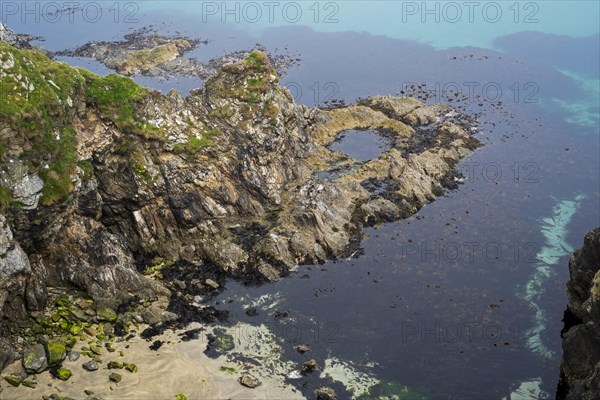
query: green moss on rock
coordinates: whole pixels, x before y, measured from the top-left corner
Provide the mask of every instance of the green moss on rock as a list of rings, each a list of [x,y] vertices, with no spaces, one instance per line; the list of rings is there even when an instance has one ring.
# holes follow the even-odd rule
[[[137,113],[138,105],[150,96],[150,91],[134,82],[131,78],[124,77],[114,74],[104,77],[91,79],[86,89],[86,95],[87,101],[97,107],[103,115],[111,120],[118,128],[127,133],[132,133],[139,134],[145,137],[159,137],[163,134],[159,129],[144,122]]]
[[[115,311],[111,309],[107,308],[101,308],[97,310],[97,316],[98,320],[103,321],[113,322],[117,319],[117,315]]]
[[[126,364],[124,368],[128,371],[132,373],[137,373],[138,369],[137,365],[132,363]]]
[[[4,378],[6,382],[10,384],[12,386],[17,387],[21,384],[21,380],[19,378],[12,376],[5,376]]]
[[[46,345],[46,354],[47,352],[48,365],[52,366],[57,365],[66,357],[66,347],[61,341],[57,340],[50,340]]]
[[[12,194],[10,190],[1,185],[0,186],[0,212],[4,211],[4,210],[8,209],[11,204],[12,198]]]
[[[60,368],[57,372],[57,378],[63,381],[67,381],[72,375],[72,371],[68,369],[64,368]]]

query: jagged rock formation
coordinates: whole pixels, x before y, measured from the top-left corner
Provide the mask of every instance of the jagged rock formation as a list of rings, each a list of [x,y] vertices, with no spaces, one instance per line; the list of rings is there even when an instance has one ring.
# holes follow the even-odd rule
[[[0,334],[11,329],[31,311],[45,307],[47,286],[73,287],[88,293],[98,304],[114,307],[135,294],[145,298],[170,293],[163,285],[138,273],[138,265],[153,257],[194,264],[211,263],[229,276],[257,280],[278,279],[299,263],[313,263],[341,255],[359,238],[362,226],[409,216],[453,184],[453,166],[479,145],[455,120],[455,113],[442,104],[431,107],[409,98],[373,97],[359,104],[327,111],[295,104],[289,92],[279,85],[277,73],[264,53],[252,52],[246,59],[223,67],[205,86],[184,98],[174,91],[166,95],[137,86],[131,79],[114,75],[103,77],[50,60],[36,51],[19,50],[0,41],[0,89],[5,95],[0,101],[0,206],[2,210],[0,250]],[[394,141],[391,149],[375,159],[362,163],[327,148],[344,129],[380,129]]]
[[[152,77],[161,76],[167,78],[175,76],[189,76],[207,80],[214,75],[226,65],[243,60],[249,55],[251,51],[237,51],[218,57],[207,62],[202,62],[194,58],[189,58],[187,54],[201,44],[207,44],[208,40],[203,40],[181,37],[173,37],[161,35],[147,27],[124,35],[123,40],[115,41],[89,42],[75,49],[65,50],[54,52],[53,56],[81,57],[94,59],[102,63],[110,69],[124,75],[139,74]],[[290,66],[294,64],[296,60],[284,55],[270,56],[273,67],[281,74]],[[253,50],[266,51],[261,45],[256,44]]]
[[[29,35],[19,34],[15,33],[12,29],[2,22],[0,22],[0,40],[13,46],[20,49],[30,49],[32,46],[28,43],[33,38]]]
[[[590,400],[600,398],[600,254],[600,228],[596,228],[586,235],[581,249],[573,253],[569,263],[569,267],[571,279],[567,283],[569,301],[564,320],[565,325],[561,335],[563,339],[563,356],[561,364],[561,375],[557,393],[557,399],[580,400]]]

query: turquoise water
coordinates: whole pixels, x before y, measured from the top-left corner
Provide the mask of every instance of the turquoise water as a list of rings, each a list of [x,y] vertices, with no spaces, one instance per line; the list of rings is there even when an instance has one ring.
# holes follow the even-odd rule
[[[466,13],[455,23],[446,3],[427,2],[430,11],[439,3],[439,23],[434,14],[422,15],[422,2],[366,1],[278,3],[271,23],[267,8],[260,1],[261,17],[254,21],[248,3],[227,2],[231,14],[223,14],[223,2],[148,2],[122,3],[117,20],[109,9],[113,3],[105,3],[105,17],[93,25],[81,18],[53,23],[1,17],[16,30],[44,36],[47,48],[62,49],[94,40],[115,40],[132,29],[151,24],[160,32],[188,35],[210,40],[190,54],[204,61],[231,51],[251,48],[258,42],[275,54],[289,54],[301,60],[281,78],[299,103],[312,105],[339,98],[348,102],[374,94],[398,94],[412,82],[424,85],[430,95],[428,102],[447,101],[477,118],[479,124],[477,136],[485,145],[461,164],[465,184],[422,209],[414,218],[369,229],[357,257],[316,266],[300,266],[292,276],[275,284],[249,288],[232,281],[214,305],[230,310],[234,318],[252,324],[269,323],[285,349],[287,358],[300,362],[283,327],[301,331],[321,366],[334,357],[377,379],[426,394],[431,399],[501,399],[530,388],[538,399],[552,398],[558,378],[561,319],[566,303],[565,283],[568,278],[568,251],[581,245],[584,232],[600,224],[600,152],[599,1],[479,2],[471,23]],[[192,78],[165,80],[137,77],[138,82],[165,91],[175,88],[184,92],[203,83]],[[277,306],[259,310],[260,316],[250,318],[244,312],[248,299],[277,299]],[[318,385],[331,384],[347,396],[344,388],[326,378],[291,382],[308,395]],[[109,71],[87,60],[65,59],[104,74]],[[292,320],[273,321],[273,310],[290,311]],[[301,10],[300,20],[292,22],[294,14],[281,15],[283,8]],[[490,13],[499,7],[503,16],[494,23],[495,14],[480,14],[485,5]],[[440,250],[446,248],[463,251],[460,257]]]
[[[258,33],[269,27],[296,25],[308,26],[317,31],[326,32],[356,31],[402,39],[413,40],[441,49],[457,46],[469,46],[492,48],[494,39],[500,36],[529,30],[578,37],[598,34],[598,16],[600,12],[600,3],[595,1],[484,1],[477,2],[421,1],[389,1],[284,1],[268,6],[261,2],[255,2],[250,6],[241,2],[206,2],[180,1],[146,2],[140,7],[148,11],[156,10],[174,12],[185,12],[203,24],[226,22],[249,32]]]

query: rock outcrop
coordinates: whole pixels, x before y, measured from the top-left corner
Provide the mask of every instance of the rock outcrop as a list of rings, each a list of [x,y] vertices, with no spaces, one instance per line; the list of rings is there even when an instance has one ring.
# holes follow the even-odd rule
[[[45,306],[47,287],[72,287],[87,293],[98,305],[113,308],[135,296],[151,299],[168,296],[170,288],[137,272],[151,266],[147,261],[159,256],[165,266],[180,262],[198,266],[210,264],[227,276],[261,281],[273,280],[287,274],[296,264],[320,262],[344,254],[360,237],[362,227],[409,216],[453,185],[455,164],[479,145],[456,119],[456,114],[445,105],[428,106],[410,98],[374,97],[343,108],[323,110],[295,104],[290,93],[279,85],[279,78],[268,57],[257,51],[242,60],[225,66],[200,88],[185,98],[174,91],[166,95],[140,87],[130,79],[115,75],[104,77],[54,61],[34,50],[20,50],[0,41],[0,86],[5,96],[0,101],[0,272],[0,333]],[[371,161],[359,162],[328,148],[340,132],[349,129],[383,130],[393,143],[391,149]]]
[[[28,42],[33,39],[30,35],[20,34],[15,33],[12,29],[2,22],[0,22],[0,40],[13,46],[20,49],[29,49],[32,47]]]
[[[565,325],[561,335],[563,339],[563,356],[561,364],[561,375],[557,393],[557,399],[580,400],[590,400],[600,398],[600,228],[596,228],[586,235],[581,249],[573,253],[569,263],[570,277],[567,286],[569,301],[564,320]]]

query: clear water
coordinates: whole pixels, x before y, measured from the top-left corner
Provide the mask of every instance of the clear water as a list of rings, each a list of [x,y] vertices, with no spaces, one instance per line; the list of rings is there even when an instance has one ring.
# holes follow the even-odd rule
[[[340,151],[344,153],[348,156],[357,161],[368,161],[378,157],[383,153],[387,151],[391,148],[390,140],[381,135],[379,132],[367,130],[348,130],[340,133],[336,139],[330,146],[331,151]]]
[[[598,1],[544,1],[515,3],[520,12],[515,23],[514,2],[498,2],[504,17],[495,23],[479,17],[451,22],[449,13],[438,22],[419,13],[402,17],[402,8],[422,2],[316,2],[320,17],[315,23],[313,2],[298,2],[303,17],[294,23],[277,16],[271,23],[265,15],[252,23],[248,18],[205,13],[207,5],[221,6],[221,2],[141,2],[115,17],[104,2],[103,18],[93,24],[80,17],[53,22],[2,13],[1,19],[17,30],[46,37],[43,44],[51,49],[69,48],[91,40],[112,40],[137,27],[153,24],[158,30],[209,39],[209,45],[199,47],[192,55],[205,61],[230,51],[250,48],[258,42],[274,53],[296,55],[302,61],[282,78],[298,102],[313,106],[335,98],[349,101],[375,94],[412,93],[411,83],[424,84],[432,95],[427,102],[445,101],[479,117],[478,137],[485,145],[461,164],[465,184],[429,205],[410,219],[369,229],[358,257],[314,266],[300,266],[289,278],[262,287],[245,287],[233,281],[214,303],[231,311],[234,318],[253,324],[269,323],[293,361],[301,359],[290,347],[296,342],[308,343],[320,364],[329,356],[344,360],[382,380],[403,384],[434,399],[502,399],[526,381],[540,380],[543,392],[537,398],[553,397],[558,377],[561,319],[565,305],[568,255],[551,250],[563,245],[580,246],[585,232],[600,224],[599,47]],[[203,82],[185,78],[166,81],[137,77],[141,83],[167,91],[172,87],[185,92]],[[243,312],[249,300],[263,296],[281,301],[269,311],[260,309],[258,317],[249,317]],[[572,213],[556,213],[561,204],[583,195]],[[535,337],[530,328],[541,327],[532,302],[544,312],[543,331]],[[298,383],[307,394],[323,381],[310,380]],[[288,310],[292,319],[274,320],[273,310]],[[541,341],[550,353],[542,353],[532,346],[532,338]],[[532,286],[532,281],[545,266],[550,272]],[[326,24],[323,19],[333,10],[338,22]],[[101,66],[88,63],[96,72],[107,73]],[[124,12],[134,12],[133,23]]]

